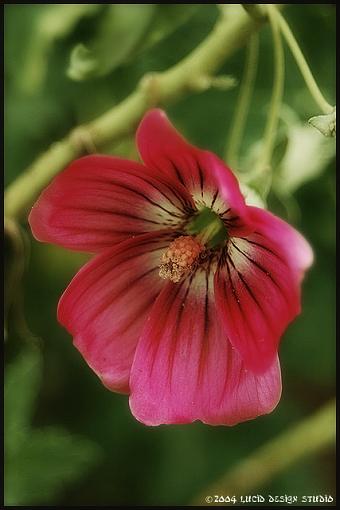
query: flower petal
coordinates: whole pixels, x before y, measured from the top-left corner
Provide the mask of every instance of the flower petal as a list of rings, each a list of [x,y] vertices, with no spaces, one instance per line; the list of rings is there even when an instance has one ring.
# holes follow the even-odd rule
[[[190,197],[184,188],[169,179],[156,179],[148,169],[137,163],[112,157],[99,155],[85,157],[75,161],[56,177],[40,196],[30,213],[29,220],[34,235],[38,240],[58,244],[75,250],[95,252],[100,251],[134,235],[171,227],[183,222],[188,211],[193,205]]]
[[[176,423],[186,423],[198,420],[214,425],[233,425],[271,411],[277,405],[281,392],[281,383],[279,363],[276,359],[264,374],[255,375],[245,369],[239,353],[233,349],[224,332],[216,313],[212,291],[213,279],[202,270],[197,270],[195,275],[179,284],[168,283],[157,298],[138,344],[131,372],[130,385],[131,390],[130,405],[132,412],[137,419],[148,425],[154,425]]]
[[[128,392],[128,385],[130,370],[137,342],[142,330],[145,319],[164,282],[158,275],[160,255],[173,239],[173,234],[162,231],[138,236],[133,239],[124,241],[115,247],[104,251],[96,256],[79,271],[61,297],[58,307],[58,319],[74,337],[74,343],[89,365],[101,379],[104,384],[113,391]]]
[[[306,270],[312,265],[314,259],[312,248],[303,236],[295,229],[290,225],[284,221],[268,211],[260,208],[251,206],[249,209],[251,220],[255,226],[255,229],[258,234],[270,240],[278,253],[284,254],[285,259],[292,269],[297,278],[298,283],[300,283]]]
[[[254,223],[256,220],[256,229],[254,233],[244,238],[232,238],[220,261],[220,264],[215,276],[215,294],[217,307],[230,341],[239,352],[247,368],[258,373],[265,371],[272,363],[276,356],[280,338],[287,326],[300,312],[300,285],[303,273],[312,262],[311,250],[307,242],[291,227],[266,211],[256,208],[250,208]]]
[[[137,131],[137,145],[144,163],[149,167],[177,179],[192,195],[197,205],[202,205],[211,208],[218,213],[228,222],[228,227],[233,235],[243,234],[251,231],[251,225],[244,199],[242,195],[236,178],[230,169],[214,154],[197,148],[187,142],[172,125],[163,111],[159,109],[154,109],[147,113],[143,119]]]

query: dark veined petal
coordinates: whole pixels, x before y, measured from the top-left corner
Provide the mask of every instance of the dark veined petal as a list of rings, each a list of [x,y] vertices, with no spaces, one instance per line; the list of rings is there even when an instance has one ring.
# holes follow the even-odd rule
[[[272,364],[262,375],[255,375],[245,368],[239,353],[232,347],[216,314],[213,296],[213,282],[212,275],[208,276],[204,270],[197,270],[196,274],[179,284],[168,283],[157,298],[138,344],[131,372],[130,385],[131,390],[130,405],[132,412],[137,419],[148,425],[152,425],[193,422],[197,420],[214,425],[232,425],[269,412],[276,406],[281,394],[281,380],[278,360],[273,360]]]
[[[300,312],[300,285],[303,274],[312,262],[312,251],[305,239],[289,225],[266,211],[250,207],[253,221],[257,221],[255,233],[243,238],[232,238],[221,259],[219,268],[215,276],[215,294],[218,311],[231,342],[241,355],[247,368],[258,373],[264,372],[276,357],[280,339],[287,326]]]
[[[130,370],[137,342],[143,328],[144,323],[154,301],[165,282],[158,275],[161,254],[173,238],[172,233],[162,232],[143,235],[123,242],[115,247],[104,251],[96,256],[81,269],[71,282],[60,299],[58,309],[58,319],[74,337],[74,344],[81,353],[89,365],[109,389],[120,392],[128,392]]]
[[[147,113],[143,119],[137,131],[137,143],[139,151],[144,162],[147,166],[165,174],[170,175],[184,185],[194,199],[196,204],[201,204],[212,209],[223,216],[226,221],[231,235],[242,235],[251,231],[251,224],[246,205],[236,178],[229,168],[213,153],[201,150],[188,143],[172,125],[163,111],[158,109],[154,109]]]
[[[166,179],[162,176],[157,180],[152,172],[142,165],[134,162],[112,157],[95,155],[82,158],[75,161],[56,177],[40,196],[31,211],[29,219],[33,234],[38,240],[57,244],[76,250],[94,252],[100,251],[132,236],[178,225],[184,221],[193,204],[189,195],[183,187],[170,178]]]

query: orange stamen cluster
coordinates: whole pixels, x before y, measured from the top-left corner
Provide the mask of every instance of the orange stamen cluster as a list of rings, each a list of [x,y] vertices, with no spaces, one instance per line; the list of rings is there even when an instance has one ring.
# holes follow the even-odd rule
[[[177,284],[192,268],[201,252],[205,249],[193,236],[180,236],[171,243],[166,251],[162,255],[160,268],[159,272],[159,276],[164,279],[168,279]]]

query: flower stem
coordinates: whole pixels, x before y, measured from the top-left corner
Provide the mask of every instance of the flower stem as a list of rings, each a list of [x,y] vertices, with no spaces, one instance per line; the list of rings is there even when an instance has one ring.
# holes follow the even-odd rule
[[[192,504],[205,506],[205,498],[209,495],[220,494],[226,496],[238,496],[248,494],[253,490],[264,488],[275,476],[287,469],[295,463],[310,455],[314,454],[334,443],[335,439],[335,400],[332,400],[312,415],[255,450],[250,456],[240,462],[228,472],[214,483],[206,488],[195,500]]]
[[[261,156],[258,165],[258,172],[267,171],[270,164],[273,151],[283,94],[285,65],[284,62],[284,54],[281,36],[278,23],[277,14],[277,10],[273,4],[267,4],[267,8],[268,16],[272,32],[274,51],[274,80],[271,101],[263,138],[264,141]]]
[[[244,131],[246,120],[248,114],[250,101],[253,91],[257,68],[258,58],[259,38],[257,33],[254,33],[250,38],[247,48],[247,53],[243,78],[240,89],[229,139],[225,157],[225,159],[231,167],[237,169],[238,163],[238,155]]]
[[[303,54],[287,22],[281,14],[276,10],[276,17],[278,21],[280,29],[288,45],[304,79],[307,87],[315,101],[323,113],[327,114],[332,112],[334,108],[326,100],[320,90],[315,80]]]

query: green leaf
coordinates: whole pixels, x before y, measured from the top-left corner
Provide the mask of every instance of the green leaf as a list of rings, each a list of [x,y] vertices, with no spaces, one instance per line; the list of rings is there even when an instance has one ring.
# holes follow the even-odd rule
[[[160,41],[189,19],[196,12],[198,5],[187,5],[127,4],[118,4],[109,6],[106,15],[98,28],[96,37],[87,43],[81,43],[75,46],[71,52],[69,66],[66,73],[72,80],[79,81],[106,75],[117,67],[131,60]]]
[[[86,474],[99,460],[102,452],[98,445],[88,439],[72,435],[63,429],[54,427],[48,427],[41,429],[31,429],[31,422],[34,409],[34,405],[42,378],[42,357],[38,348],[27,347],[6,370],[5,387],[5,457],[6,461],[5,480],[5,492],[6,504],[15,505],[45,503],[52,499],[66,484],[70,483]]]
[[[285,193],[293,193],[303,184],[321,175],[321,174],[335,155],[335,147],[334,140],[324,137],[310,126],[298,123],[289,127],[288,134],[288,144],[287,149],[281,163],[279,171],[274,182],[274,186]]]
[[[71,32],[82,17],[90,16],[96,13],[102,6],[95,4],[59,4],[55,5],[45,5],[37,16],[30,40],[27,43],[26,56],[21,73],[18,73],[18,84],[23,92],[30,94],[36,94],[41,88],[45,80],[47,69],[49,53],[55,41],[66,36]]]
[[[336,111],[335,107],[332,113],[325,115],[321,115],[312,117],[308,122],[322,133],[325,137],[336,137]]]
[[[72,435],[61,429],[49,427],[41,430],[33,430],[21,445],[15,456],[11,457],[7,463],[5,475],[5,501],[7,505],[17,505],[47,503],[53,499],[66,485],[73,482],[83,476],[97,463],[101,456],[101,452],[98,446],[89,440]]]
[[[149,25],[155,10],[155,4],[114,4],[107,7],[107,11],[101,22],[95,39],[87,46],[83,44],[77,45],[71,53],[70,63],[67,74],[71,79],[79,81],[97,76],[103,76],[125,61],[131,53],[136,47]]]
[[[275,143],[271,164],[271,185],[280,198],[291,196],[298,188],[306,182],[319,176],[335,155],[335,147],[334,140],[324,137],[310,126],[302,123],[296,113],[285,104],[280,115],[282,119]],[[256,164],[261,153],[261,140],[251,145],[242,161],[242,177],[245,182],[260,193],[265,184],[266,175],[255,172]]]
[[[42,358],[39,349],[32,346],[31,348],[26,348],[19,356],[6,370],[4,392],[4,416],[5,444],[6,454],[10,455],[15,452],[26,438],[28,434],[33,413],[35,400],[37,396],[42,374]]]
[[[157,5],[157,11],[154,17],[151,29],[146,36],[141,45],[136,53],[139,53],[148,49],[170,34],[181,25],[183,24],[196,12],[199,5],[195,4],[170,4],[166,5]]]

